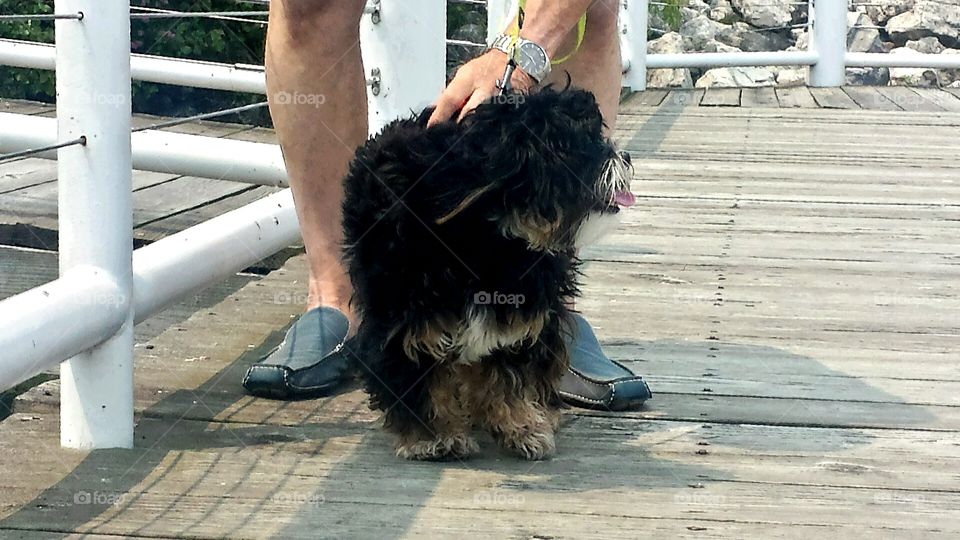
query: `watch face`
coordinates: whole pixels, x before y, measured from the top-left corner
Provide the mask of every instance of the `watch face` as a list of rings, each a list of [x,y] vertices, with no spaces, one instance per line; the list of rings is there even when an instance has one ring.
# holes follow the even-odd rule
[[[536,78],[542,77],[547,67],[548,60],[546,54],[536,43],[527,42],[520,44],[518,63],[521,69]]]

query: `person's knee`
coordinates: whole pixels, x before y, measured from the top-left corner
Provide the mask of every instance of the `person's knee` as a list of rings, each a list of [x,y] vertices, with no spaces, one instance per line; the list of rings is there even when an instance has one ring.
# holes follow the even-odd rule
[[[285,30],[294,41],[311,41],[321,36],[330,44],[347,39],[355,40],[359,32],[359,24],[366,1],[362,0],[274,0],[272,3],[271,26],[283,26]]]

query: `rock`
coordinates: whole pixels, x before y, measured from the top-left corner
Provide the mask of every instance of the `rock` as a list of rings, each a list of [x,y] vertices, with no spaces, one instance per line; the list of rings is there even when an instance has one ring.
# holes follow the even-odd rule
[[[773,72],[768,69],[759,67],[730,67],[728,68],[717,68],[708,70],[703,76],[698,79],[695,86],[699,88],[718,87],[749,87],[772,86],[776,84]]]
[[[926,68],[890,68],[890,85],[897,86],[919,86],[923,87],[938,86],[938,77],[936,71]],[[921,53],[909,48],[903,47],[892,49],[889,54],[906,55],[920,55]]]
[[[809,49],[809,34],[807,31],[803,31],[795,35],[795,44],[786,50],[796,50],[805,51]]]
[[[648,35],[650,40],[656,39],[668,32],[670,26],[661,16],[659,12],[651,10],[649,14],[648,23]]]
[[[865,6],[865,13],[874,21],[879,25],[885,25],[889,19],[896,16],[909,11],[914,7],[915,0],[872,0],[871,5]]]
[[[711,0],[709,3],[709,10],[706,12],[708,17],[713,20],[725,24],[730,24],[736,21],[737,15],[732,6],[729,0]]]
[[[925,54],[939,54],[946,49],[936,37],[926,37],[918,40],[907,41],[905,46],[918,52]]]
[[[802,86],[806,83],[808,68],[803,68],[792,67],[779,70],[776,75],[776,82],[777,86]]]
[[[682,24],[679,30],[680,35],[682,35],[684,43],[684,49],[692,51],[700,51],[707,42],[715,39],[718,33],[731,27],[712,20],[705,15],[699,15]]]
[[[685,6],[681,7],[681,23],[683,23],[705,14],[709,10],[709,6],[704,2],[700,0],[689,0]]]
[[[787,26],[792,23],[794,3],[790,2],[779,3],[768,0],[732,0],[732,6],[748,24],[758,28],[770,28]]]
[[[732,25],[720,25],[713,38],[726,44],[749,52],[766,51],[777,51],[784,50],[792,44],[788,33],[768,32],[758,32],[749,25],[742,22],[737,22]]]
[[[691,88],[693,84],[691,73],[689,69],[653,69],[648,71],[647,86],[651,88]],[[648,42],[648,53],[655,54],[674,54],[684,52],[684,39],[679,33],[670,32],[655,40]]]
[[[946,70],[939,70],[937,73],[940,85],[945,86],[954,86],[954,83],[960,81],[960,69],[948,69]],[[960,50],[956,49],[946,49],[938,53],[942,55],[960,55]]]
[[[702,52],[711,53],[727,53],[744,52],[740,49],[715,40],[710,40],[703,45]]]
[[[868,52],[874,53],[883,52],[883,45],[880,39],[880,32],[874,28],[876,25],[865,13],[848,13],[848,24],[847,47],[848,51],[857,53]]]
[[[900,14],[890,19],[886,24],[886,30],[892,41],[901,47],[909,40],[918,40],[925,37],[937,37],[946,47],[954,47],[960,44],[960,2],[952,3],[947,3],[942,0],[917,0],[915,5],[911,11]]]
[[[888,68],[847,68],[846,73],[846,84],[856,86],[885,86],[889,84],[890,80],[890,73]]]

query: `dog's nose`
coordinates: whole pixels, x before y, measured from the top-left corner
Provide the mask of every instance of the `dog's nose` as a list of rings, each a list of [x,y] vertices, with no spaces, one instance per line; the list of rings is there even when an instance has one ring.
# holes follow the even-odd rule
[[[623,150],[620,154],[621,159],[628,165],[632,164],[631,160],[631,156],[628,152],[624,151]]]

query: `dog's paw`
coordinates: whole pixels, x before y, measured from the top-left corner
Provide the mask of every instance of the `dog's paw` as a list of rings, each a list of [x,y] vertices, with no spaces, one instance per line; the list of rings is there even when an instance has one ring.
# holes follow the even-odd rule
[[[440,437],[430,440],[419,440],[407,443],[399,442],[396,452],[397,456],[406,459],[428,461],[441,461],[467,458],[479,452],[479,446],[474,438],[466,434],[456,434],[458,435]]]
[[[528,460],[535,461],[546,459],[554,455],[556,451],[555,436],[553,430],[545,430],[541,431],[532,431],[521,433],[516,433],[509,436],[503,436],[499,437],[499,443],[503,448]]]

